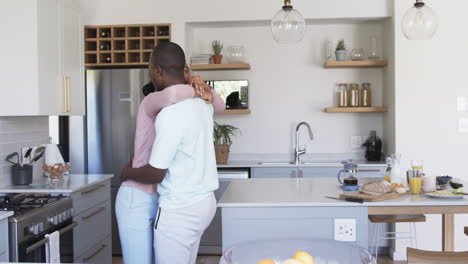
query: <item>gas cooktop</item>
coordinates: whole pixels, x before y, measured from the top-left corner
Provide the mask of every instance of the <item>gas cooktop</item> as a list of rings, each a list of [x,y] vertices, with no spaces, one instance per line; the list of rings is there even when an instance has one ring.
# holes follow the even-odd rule
[[[13,211],[14,215],[13,217],[21,215],[45,206],[51,203],[59,200],[65,197],[62,195],[38,194],[8,194],[10,195],[0,197],[0,210],[7,211]]]

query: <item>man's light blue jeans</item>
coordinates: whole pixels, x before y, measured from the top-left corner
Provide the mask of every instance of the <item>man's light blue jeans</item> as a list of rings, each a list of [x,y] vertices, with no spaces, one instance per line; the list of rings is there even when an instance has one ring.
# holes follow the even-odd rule
[[[115,209],[118,225],[124,264],[150,264],[154,263],[153,236],[153,227],[155,218],[158,208],[158,196],[149,194],[137,188],[124,186],[120,186],[116,200]]]

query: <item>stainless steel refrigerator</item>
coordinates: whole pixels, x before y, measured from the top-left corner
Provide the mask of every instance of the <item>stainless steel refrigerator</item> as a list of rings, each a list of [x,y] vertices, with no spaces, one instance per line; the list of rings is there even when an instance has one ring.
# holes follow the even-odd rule
[[[112,224],[113,254],[121,254],[121,251],[114,210],[115,199],[120,183],[120,173],[125,164],[129,162],[130,158],[133,153],[136,118],[138,107],[143,97],[142,88],[149,80],[148,69],[107,69],[105,70],[87,70],[86,75],[87,109],[87,134],[86,138],[87,144],[87,170],[89,174],[97,173],[114,174],[115,176],[112,180],[111,188],[112,206]]]

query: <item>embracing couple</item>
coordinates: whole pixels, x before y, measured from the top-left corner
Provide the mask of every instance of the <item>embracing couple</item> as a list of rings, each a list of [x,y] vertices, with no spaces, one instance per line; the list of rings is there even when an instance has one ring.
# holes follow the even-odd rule
[[[122,249],[124,264],[193,264],[196,260],[201,236],[212,220],[216,211],[216,201],[213,192],[219,187],[213,141],[213,114],[224,111],[225,105],[222,99],[199,77],[190,77],[190,71],[185,62],[185,55],[181,47],[174,43],[168,42],[160,44],[153,49],[149,65],[150,75],[152,83],[144,87],[145,96],[138,110],[134,154],[131,162],[122,170],[122,185],[119,190],[116,201],[116,212]]]

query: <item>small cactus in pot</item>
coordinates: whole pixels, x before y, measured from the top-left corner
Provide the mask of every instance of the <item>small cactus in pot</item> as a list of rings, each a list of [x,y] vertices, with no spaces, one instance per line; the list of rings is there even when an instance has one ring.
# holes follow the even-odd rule
[[[335,52],[336,60],[339,61],[345,61],[346,59],[346,53],[347,53],[345,41],[343,39],[338,41]]]

